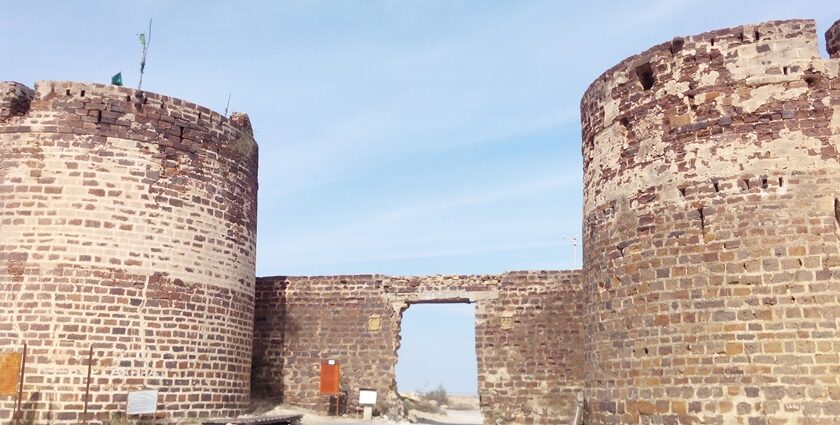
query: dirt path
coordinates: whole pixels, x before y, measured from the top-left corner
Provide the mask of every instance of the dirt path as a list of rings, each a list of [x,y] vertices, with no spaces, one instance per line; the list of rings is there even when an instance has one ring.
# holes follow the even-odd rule
[[[432,425],[480,425],[483,423],[480,411],[476,410],[447,410],[447,414],[443,415],[423,413],[417,413],[418,420],[417,424]]]

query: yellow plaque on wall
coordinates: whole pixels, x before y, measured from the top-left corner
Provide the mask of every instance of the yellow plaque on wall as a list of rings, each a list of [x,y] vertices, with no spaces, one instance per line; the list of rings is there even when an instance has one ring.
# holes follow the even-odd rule
[[[368,326],[368,330],[371,331],[377,331],[381,329],[381,317],[378,315],[373,315],[369,317]]]
[[[505,316],[501,317],[501,329],[504,330],[508,330],[512,329],[513,320],[513,316]]]
[[[0,354],[0,396],[13,396],[17,394],[19,385],[21,358],[21,354],[18,352],[5,352]]]

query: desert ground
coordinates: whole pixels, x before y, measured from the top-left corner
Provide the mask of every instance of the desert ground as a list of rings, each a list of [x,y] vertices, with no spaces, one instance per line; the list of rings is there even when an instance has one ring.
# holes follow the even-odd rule
[[[260,416],[267,416],[289,414],[303,414],[302,425],[408,425],[412,424],[427,425],[482,425],[482,418],[478,406],[478,398],[473,396],[452,395],[449,400],[454,409],[446,408],[443,413],[431,413],[415,411],[411,411],[408,418],[400,419],[377,417],[371,420],[365,420],[353,417],[335,417],[323,416],[307,410],[285,405],[280,405],[264,411]]]

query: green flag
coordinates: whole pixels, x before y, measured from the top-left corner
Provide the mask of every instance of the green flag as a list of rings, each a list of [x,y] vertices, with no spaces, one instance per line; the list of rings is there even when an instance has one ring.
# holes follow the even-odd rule
[[[112,75],[111,84],[118,86],[122,86],[123,84],[122,79],[121,72],[120,72],[113,76]]]

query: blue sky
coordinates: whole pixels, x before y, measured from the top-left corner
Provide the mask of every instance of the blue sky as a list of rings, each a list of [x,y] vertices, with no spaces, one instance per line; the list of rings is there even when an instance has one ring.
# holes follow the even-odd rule
[[[144,89],[179,97],[222,111],[231,92],[231,110],[249,113],[261,151],[257,275],[384,273],[390,274],[493,273],[509,270],[572,268],[575,260],[565,237],[579,236],[581,216],[581,167],[578,110],[580,96],[594,78],[621,59],[679,35],[773,19],[810,18],[818,20],[820,35],[840,16],[840,1],[702,0],[600,1],[226,1],[0,1],[0,79],[31,83],[42,78],[105,82],[121,70],[127,86],[137,85],[139,54],[138,34],[155,18]],[[449,342],[472,338],[461,332]]]
[[[475,306],[471,304],[414,304],[404,311],[401,327],[401,339],[396,370],[397,387],[400,392],[424,392],[436,389],[439,385],[443,385],[451,394],[477,394],[477,361],[475,355]]]

